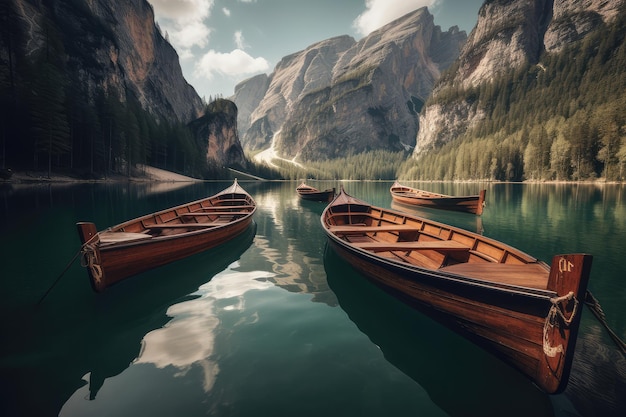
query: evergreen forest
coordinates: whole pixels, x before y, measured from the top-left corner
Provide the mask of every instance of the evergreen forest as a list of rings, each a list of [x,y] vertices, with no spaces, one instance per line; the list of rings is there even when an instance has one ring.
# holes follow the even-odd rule
[[[291,180],[303,179],[332,180],[336,179],[351,180],[392,180],[396,178],[398,168],[406,159],[408,155],[404,152],[391,152],[383,150],[375,150],[335,159],[312,161],[307,162],[305,166],[282,160],[275,160],[274,172],[260,171],[258,165],[255,166],[259,175],[265,178],[279,178]]]
[[[3,47],[2,58],[8,63],[0,68],[0,169],[26,170],[44,173],[65,172],[85,178],[102,178],[111,175],[131,176],[137,164],[145,164],[200,178],[216,171],[207,165],[201,147],[185,124],[158,118],[144,110],[136,98],[126,91],[117,91],[112,87],[88,91],[81,68],[68,58],[62,39],[52,22],[45,23],[45,46],[26,58],[23,37],[12,13],[10,2],[2,2],[0,9],[0,33]]]
[[[404,179],[455,180],[492,180],[511,181],[534,180],[592,180],[623,181],[626,176],[626,59],[626,22],[623,13],[616,23],[587,36],[583,41],[573,45],[557,54],[544,54],[538,64],[529,64],[501,75],[494,81],[469,90],[449,88],[443,90],[428,102],[443,104],[464,101],[483,111],[487,115],[482,123],[431,152],[405,161],[399,170],[399,177]],[[438,82],[445,83],[456,70],[454,66]]]

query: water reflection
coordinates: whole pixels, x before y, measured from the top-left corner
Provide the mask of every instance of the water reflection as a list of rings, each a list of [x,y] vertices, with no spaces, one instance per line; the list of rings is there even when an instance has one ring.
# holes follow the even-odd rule
[[[542,393],[526,378],[494,357],[415,310],[405,305],[372,284],[351,268],[330,247],[329,246],[324,255],[325,265],[328,276],[328,283],[337,296],[341,307],[358,327],[374,343],[380,347],[386,359],[422,386],[434,402],[451,416],[554,416],[549,397]]]
[[[203,382],[203,391],[208,392],[212,389],[219,372],[219,365],[213,358],[215,346],[215,335],[220,325],[220,310],[244,310],[244,293],[253,290],[263,290],[274,286],[265,280],[273,275],[269,272],[255,271],[246,273],[235,270],[239,265],[236,261],[224,271],[218,274],[209,282],[200,287],[196,294],[199,298],[172,305],[168,308],[167,315],[172,319],[161,328],[148,333],[143,337],[141,352],[134,364],[149,363],[153,364],[158,368],[173,366],[178,369],[177,376],[184,377],[194,364],[201,367],[204,375]]]
[[[254,223],[241,235],[221,246],[143,274],[112,287],[102,294],[96,295],[88,287],[85,271],[77,266],[46,299],[39,308],[27,307],[12,311],[19,319],[2,324],[2,334],[27,335],[13,338],[11,343],[2,343],[0,365],[3,371],[0,381],[3,387],[9,387],[19,395],[5,397],[9,391],[4,391],[1,398],[7,410],[16,410],[16,415],[57,415],[66,400],[83,385],[88,384],[86,398],[94,401],[106,380],[124,372],[140,353],[141,341],[146,334],[165,325],[168,321],[166,312],[171,305],[179,302],[233,262],[252,244],[256,229]],[[14,364],[29,363],[27,372]],[[37,401],[33,401],[32,392],[37,393]]]
[[[17,189],[0,185],[0,251],[3,255],[0,312],[5,318],[0,325],[0,415],[57,415],[61,409],[68,415],[208,415],[269,415],[279,405],[291,415],[435,415],[443,410],[449,415],[527,414],[532,415],[617,415],[625,409],[625,362],[593,317],[585,311],[570,384],[564,395],[546,397],[533,388],[523,376],[455,334],[369,284],[342,261],[324,258],[326,239],[318,221],[325,204],[298,200],[295,182],[245,183],[244,187],[257,201],[256,230],[228,244],[126,281],[97,296],[91,292],[84,269],[75,264],[38,310],[33,306],[80,246],[73,225],[78,220],[92,220],[102,227],[216,193],[229,183],[196,183],[168,192],[147,189],[141,184],[83,184],[76,186]],[[590,289],[601,302],[610,325],[623,340],[626,336],[622,258],[626,252],[626,195],[624,186],[529,184],[473,184],[431,183],[418,187],[448,194],[472,194],[479,188],[487,188],[487,206],[482,217],[485,235],[513,245],[545,261],[558,252],[591,252],[594,256]],[[390,183],[344,182],[348,193],[383,207],[391,206]],[[423,217],[478,231],[476,216],[432,210]],[[316,188],[339,188],[340,182],[317,182]],[[300,413],[304,403],[314,408]]]
[[[623,416],[626,405],[626,357],[616,348],[606,333],[590,314],[587,310],[583,316],[582,326],[586,330],[579,334],[569,383],[564,394],[568,397],[582,416]]]
[[[313,207],[320,206],[319,212],[307,209],[301,202],[294,189],[286,185],[255,197],[258,206],[259,232],[255,243],[255,247],[266,262],[268,270],[272,271],[274,275],[270,280],[278,286],[292,292],[313,294],[313,300],[334,304],[334,298],[328,288],[326,281],[326,276],[320,258],[324,237],[319,225],[319,216],[324,206],[313,202]]]

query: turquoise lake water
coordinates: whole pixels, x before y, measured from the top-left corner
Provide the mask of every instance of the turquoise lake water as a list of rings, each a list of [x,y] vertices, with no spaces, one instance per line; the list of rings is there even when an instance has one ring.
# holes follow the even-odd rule
[[[144,184],[18,185],[0,184],[0,313],[0,414],[4,416],[446,416],[620,416],[626,409],[626,360],[588,309],[584,313],[569,386],[563,394],[546,396],[517,371],[436,322],[373,286],[328,248],[319,220],[324,204],[299,200],[294,190],[299,182],[239,182],[258,202],[254,225],[243,235],[219,247],[129,279],[99,295],[92,292],[85,269],[75,261],[39,307],[37,301],[63,271],[81,246],[75,228],[76,221],[94,221],[99,230],[141,215],[211,195],[231,184],[225,182]],[[468,195],[487,188],[487,203],[483,216],[423,209],[417,214],[485,234],[547,261],[558,253],[585,252],[595,255],[589,289],[600,301],[610,326],[624,341],[626,336],[626,285],[623,272],[626,255],[626,187],[621,185],[545,184],[414,183],[416,187],[449,194]],[[351,195],[384,207],[393,207],[389,192],[390,182],[327,182],[309,182],[319,188],[344,187]]]

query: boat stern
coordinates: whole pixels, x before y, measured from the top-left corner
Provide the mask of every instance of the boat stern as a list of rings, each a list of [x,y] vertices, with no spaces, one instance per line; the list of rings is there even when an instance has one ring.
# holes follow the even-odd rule
[[[548,393],[555,394],[563,391],[566,387],[573,359],[574,352],[592,261],[592,256],[587,254],[569,254],[553,256],[548,285],[548,290],[556,292],[556,296],[550,299],[551,304],[543,328],[543,359],[541,363],[537,380],[542,389]]]

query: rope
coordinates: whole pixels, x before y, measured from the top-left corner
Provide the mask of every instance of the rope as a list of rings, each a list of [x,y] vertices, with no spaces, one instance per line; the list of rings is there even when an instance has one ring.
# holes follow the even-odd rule
[[[58,283],[67,271],[76,260],[78,256],[82,253],[84,248],[91,243],[91,241],[95,239],[98,235],[97,233],[88,240],[88,241],[83,244],[80,248],[74,255],[70,262],[67,264],[65,268],[53,283],[41,297],[36,304],[38,307],[51,291]]]
[[[590,291],[587,291],[584,302],[589,308],[594,315],[606,329],[618,348],[621,352],[621,353],[626,355],[626,344],[618,336],[609,326],[606,320],[605,314],[600,305],[599,301],[592,295]]]
[[[554,357],[559,353],[563,353],[563,348],[562,344],[555,346],[551,346],[548,336],[551,329],[558,325],[556,318],[560,317],[563,322],[566,326],[569,326],[574,318],[578,307],[578,300],[574,297],[574,293],[570,291],[567,295],[550,299],[552,305],[544,323],[543,334],[543,350],[545,355],[549,357]],[[565,317],[561,307],[561,302],[573,300],[574,300],[575,304],[569,319]]]
[[[83,247],[82,250],[83,257],[81,259],[81,266],[89,268],[92,276],[97,285],[100,283],[103,275],[101,266],[99,264],[94,246],[86,243]]]
[[[550,341],[548,338],[549,330],[555,327],[556,321],[555,322],[556,314],[556,307],[552,306],[545,321],[543,331],[543,350],[545,355],[549,357],[555,357],[559,353],[563,353],[563,347],[561,343],[557,346],[551,346]]]

